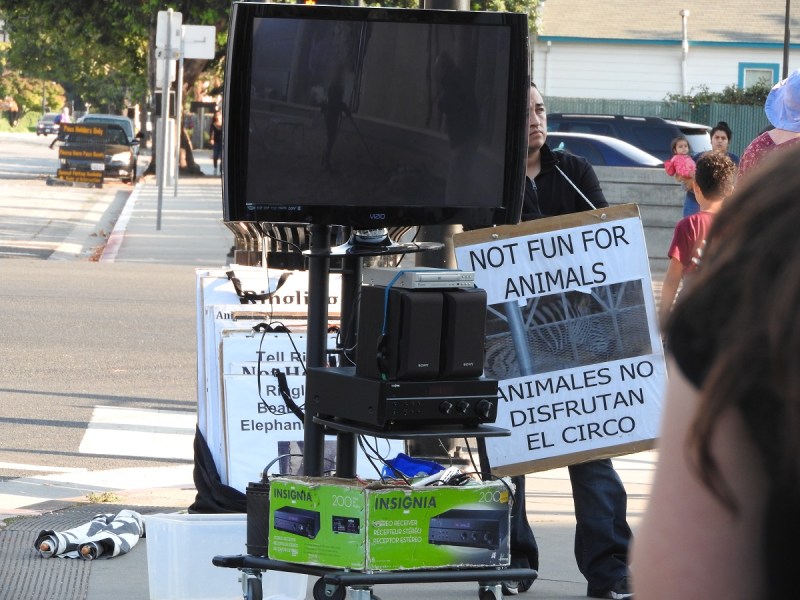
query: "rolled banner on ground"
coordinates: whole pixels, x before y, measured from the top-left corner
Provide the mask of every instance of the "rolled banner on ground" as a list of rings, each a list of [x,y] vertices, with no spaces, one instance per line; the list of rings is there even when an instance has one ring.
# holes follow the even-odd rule
[[[57,557],[70,558],[82,558],[86,560],[92,560],[99,557],[110,558],[130,551],[144,534],[143,520],[139,513],[129,510],[123,510],[117,513],[97,514],[88,522],[68,530],[59,532],[48,530],[40,531],[34,543],[35,548],[43,558]]]

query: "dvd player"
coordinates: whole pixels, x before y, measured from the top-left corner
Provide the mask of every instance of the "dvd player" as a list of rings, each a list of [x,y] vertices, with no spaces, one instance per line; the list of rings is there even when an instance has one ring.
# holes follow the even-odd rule
[[[388,286],[407,289],[424,289],[471,288],[475,286],[475,275],[473,271],[464,271],[452,269],[426,268],[399,269],[395,268],[367,267],[362,270],[362,280],[364,285],[375,286]]]

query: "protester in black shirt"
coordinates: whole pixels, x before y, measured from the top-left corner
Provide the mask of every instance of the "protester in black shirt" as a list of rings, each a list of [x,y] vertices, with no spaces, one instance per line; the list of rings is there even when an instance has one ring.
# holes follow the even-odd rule
[[[573,465],[568,468],[573,492],[576,519],[575,554],[578,567],[588,582],[587,595],[593,598],[625,599],[633,597],[628,576],[627,556],[632,534],[626,519],[627,493],[609,458]],[[584,158],[560,151],[553,151],[546,145],[547,127],[546,111],[541,94],[533,85],[530,91],[530,113],[528,127],[527,179],[522,214],[522,221],[589,210],[608,206],[593,168]],[[513,565],[520,566],[519,558],[524,556],[532,569],[538,569],[538,548],[524,510],[524,476],[514,477],[517,488],[516,496],[523,501],[522,509],[513,516],[511,546]]]

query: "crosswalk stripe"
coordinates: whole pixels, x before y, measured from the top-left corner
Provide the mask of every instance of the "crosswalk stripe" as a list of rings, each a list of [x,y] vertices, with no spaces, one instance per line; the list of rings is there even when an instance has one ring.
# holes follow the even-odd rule
[[[118,456],[188,460],[194,460],[193,441],[195,431],[196,417],[194,413],[172,411],[96,406],[82,440],[79,449],[80,453]]]

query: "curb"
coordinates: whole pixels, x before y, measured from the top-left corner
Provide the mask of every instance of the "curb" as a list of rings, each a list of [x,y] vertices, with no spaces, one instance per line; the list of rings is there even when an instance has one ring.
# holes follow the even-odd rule
[[[98,262],[110,263],[115,261],[123,241],[127,226],[139,197],[142,188],[144,184],[141,178],[136,184],[134,189],[128,198],[122,211],[119,216],[99,258]]]

